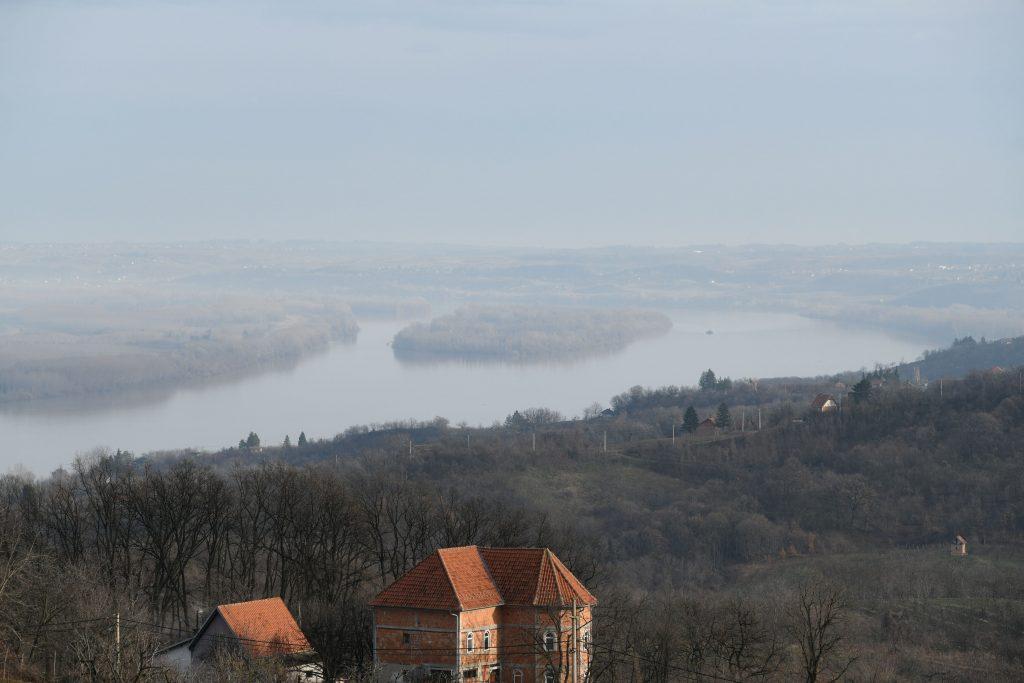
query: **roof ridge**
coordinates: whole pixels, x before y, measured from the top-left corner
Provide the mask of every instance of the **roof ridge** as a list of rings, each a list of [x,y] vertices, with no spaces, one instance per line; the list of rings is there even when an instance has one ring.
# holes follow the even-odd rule
[[[444,572],[445,577],[449,584],[455,597],[460,613],[463,609],[463,602],[461,597],[445,561],[444,556],[442,553],[443,550],[448,550],[448,548],[439,548],[434,552],[438,557],[439,561]],[[470,546],[462,546],[466,548]]]
[[[479,546],[472,546],[475,548],[480,561],[486,572],[489,579],[495,590],[501,599],[501,604],[504,605],[507,601],[506,597],[503,593],[498,583],[494,577],[489,564],[486,559]]]
[[[540,561],[538,565],[536,580],[534,581],[533,592],[533,604],[537,605],[540,599],[540,588],[544,570],[545,562],[548,558],[550,552],[550,548],[544,547],[542,550]]]
[[[556,594],[561,601],[562,605],[569,604],[563,589],[563,585],[566,581],[559,569],[558,564],[554,560],[554,555],[550,549],[546,547],[545,559],[550,565],[553,576]]]
[[[263,598],[258,598],[251,600],[246,600],[229,603],[218,604],[215,608],[230,607],[272,600],[279,600],[283,601],[283,597],[275,595]]]

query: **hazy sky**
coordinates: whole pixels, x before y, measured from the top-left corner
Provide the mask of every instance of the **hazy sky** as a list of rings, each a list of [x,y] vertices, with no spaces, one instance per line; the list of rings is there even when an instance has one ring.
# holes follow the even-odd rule
[[[0,0],[0,240],[155,240],[286,237],[559,245],[948,240],[1024,241],[1024,2],[976,0],[724,1],[364,0],[173,0]]]

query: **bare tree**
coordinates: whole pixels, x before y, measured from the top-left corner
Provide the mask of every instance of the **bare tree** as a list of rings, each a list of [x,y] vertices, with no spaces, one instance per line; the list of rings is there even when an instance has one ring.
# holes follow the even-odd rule
[[[842,677],[856,659],[843,657],[841,651],[843,636],[840,630],[847,605],[844,592],[840,587],[824,583],[806,583],[798,590],[795,601],[789,608],[789,632],[799,644],[802,672],[806,683],[816,683],[820,680],[835,681]]]

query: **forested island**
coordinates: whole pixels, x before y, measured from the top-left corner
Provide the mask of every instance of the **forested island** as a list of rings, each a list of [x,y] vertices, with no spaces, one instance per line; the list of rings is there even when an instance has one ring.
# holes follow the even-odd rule
[[[148,289],[114,293],[65,295],[60,299],[24,298],[5,309],[0,321],[0,404],[46,399],[105,396],[141,391],[167,391],[186,384],[259,371],[282,364],[292,363],[335,342],[355,342],[359,327],[347,304],[331,300],[305,301],[292,298],[260,298],[243,295],[208,297],[161,294]]]
[[[521,306],[469,306],[425,323],[414,323],[400,330],[394,337],[393,346],[396,357],[409,359],[426,358],[488,359],[519,362],[568,359],[574,357],[619,351],[634,341],[668,332],[673,324],[664,314],[644,310],[600,309],[536,308]]]

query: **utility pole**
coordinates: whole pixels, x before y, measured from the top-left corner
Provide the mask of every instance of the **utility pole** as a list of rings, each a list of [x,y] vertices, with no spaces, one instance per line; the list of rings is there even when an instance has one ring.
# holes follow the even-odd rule
[[[574,595],[572,603],[573,614],[572,619],[572,647],[571,651],[573,656],[572,664],[573,668],[572,679],[573,683],[579,683],[580,658],[579,655],[579,638],[578,615],[577,601]]]
[[[673,421],[672,428],[672,433],[671,442],[674,446],[675,442],[675,425]]]
[[[120,678],[121,658],[121,644],[120,613],[117,611],[115,619],[115,668],[118,678]]]
[[[745,429],[745,407],[743,407],[741,411],[741,432],[746,430]]]
[[[408,452],[411,457],[413,449],[413,444],[411,439],[410,438],[408,445]]]
[[[532,451],[536,453],[536,432],[533,432],[532,437]]]
[[[758,431],[760,431],[762,427],[761,410],[762,409],[758,408]]]
[[[939,381],[940,387],[940,398],[943,397],[943,381],[940,377],[940,383]]]
[[[605,429],[603,439],[603,452],[607,454],[607,432]]]

